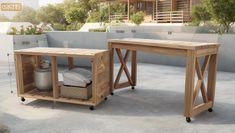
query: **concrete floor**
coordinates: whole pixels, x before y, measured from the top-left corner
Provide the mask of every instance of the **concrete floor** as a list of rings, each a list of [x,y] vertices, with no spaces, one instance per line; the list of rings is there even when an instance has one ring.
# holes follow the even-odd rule
[[[26,99],[26,103],[21,103],[19,98],[15,95],[17,89],[13,86],[14,94],[10,93],[9,81],[6,75],[6,68],[0,67],[0,123],[8,127],[12,133],[94,133],[92,132],[101,133],[173,133],[234,133],[235,129],[235,73],[218,72],[217,82],[216,99],[214,110],[213,113],[205,112],[194,118],[190,124],[185,122],[185,118],[183,114],[184,83],[185,73],[185,68],[166,66],[147,64],[138,64],[138,83],[135,91],[128,88],[120,91],[116,91],[114,96],[109,96],[107,101],[98,106],[95,111],[90,111],[87,106],[82,106],[73,104],[61,103],[57,103],[54,110],[52,102],[40,100]]]

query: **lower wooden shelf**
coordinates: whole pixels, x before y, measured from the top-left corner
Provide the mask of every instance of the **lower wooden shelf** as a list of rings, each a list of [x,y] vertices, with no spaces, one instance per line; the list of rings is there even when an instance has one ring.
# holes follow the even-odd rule
[[[72,98],[63,97],[55,98],[53,96],[53,92],[51,91],[47,92],[43,92],[36,89],[34,89],[30,91],[23,94],[18,95],[21,97],[28,98],[37,99],[44,100],[55,101],[62,102],[71,103],[85,105],[95,106],[96,104],[91,100],[87,100]]]
[[[52,91],[44,92],[39,91],[36,89],[34,89],[28,92],[23,93],[25,94],[19,94],[20,97],[29,98],[39,99],[44,100],[54,100]]]

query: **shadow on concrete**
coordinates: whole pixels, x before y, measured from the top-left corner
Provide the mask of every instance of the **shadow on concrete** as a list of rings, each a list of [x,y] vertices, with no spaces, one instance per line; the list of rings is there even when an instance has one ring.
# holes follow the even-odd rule
[[[70,112],[77,112],[81,113],[108,116],[126,116],[131,117],[129,116],[137,117],[135,116],[142,117],[151,116],[155,117],[168,116],[172,116],[172,117],[181,115],[184,121],[183,110],[183,102],[184,94],[177,92],[165,90],[161,90],[141,89],[136,88],[136,90],[125,89],[121,91],[117,91],[114,96],[109,96],[107,101],[105,101],[98,105],[94,111],[90,111],[88,106],[84,106],[73,104],[56,102],[55,109],[63,110]],[[235,124],[235,108],[234,104],[215,102],[214,112],[211,113],[207,112],[202,113],[194,118],[192,122],[194,124],[219,124],[217,125],[224,124]],[[35,100],[24,105],[28,106],[32,106],[36,108],[53,108],[53,102],[41,100]]]

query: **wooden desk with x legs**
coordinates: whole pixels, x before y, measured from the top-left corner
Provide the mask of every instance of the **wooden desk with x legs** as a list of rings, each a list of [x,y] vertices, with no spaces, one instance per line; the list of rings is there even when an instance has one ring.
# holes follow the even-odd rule
[[[186,121],[190,123],[192,117],[206,110],[211,112],[214,102],[217,64],[219,44],[213,43],[188,42],[182,41],[162,40],[144,39],[124,38],[126,39],[110,39],[108,42],[109,49],[111,53],[110,62],[110,77],[111,95],[114,90],[130,86],[132,86],[132,90],[136,86],[137,70],[137,51],[153,52],[170,55],[183,56],[187,58],[186,67],[185,91],[184,102],[184,114],[186,117]],[[114,81],[114,54],[115,50],[119,58],[121,66]],[[201,89],[202,99],[203,97],[203,103],[196,105],[195,101],[197,100],[198,94]],[[123,83],[119,83],[123,70],[127,77],[128,81]],[[128,71],[127,62],[131,52],[131,72]],[[205,72],[208,71],[208,75],[207,88],[204,80],[204,78],[207,73]],[[126,49],[125,55],[123,57],[121,50]],[[197,73],[198,78],[197,82],[195,82],[195,73]],[[199,58],[204,58],[203,64],[200,63]]]

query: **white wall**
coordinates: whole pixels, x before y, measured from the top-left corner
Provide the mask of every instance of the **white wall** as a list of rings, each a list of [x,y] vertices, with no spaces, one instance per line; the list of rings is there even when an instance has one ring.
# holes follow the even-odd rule
[[[13,50],[13,36],[9,35],[1,35],[0,33],[0,64],[2,65],[6,63],[7,63],[8,59],[7,53],[8,54],[10,54],[10,62],[13,62],[14,61]]]

